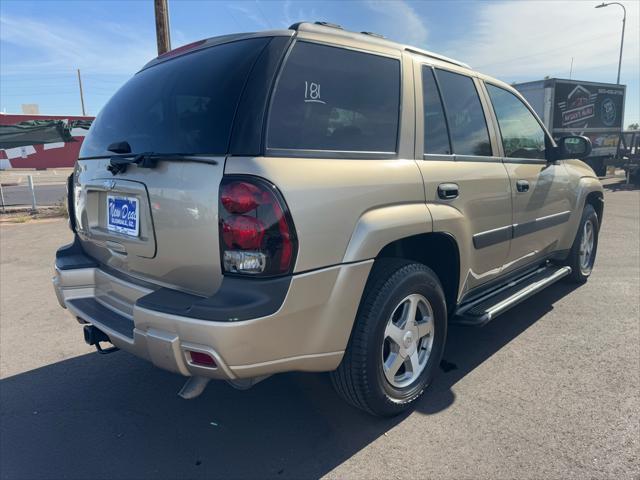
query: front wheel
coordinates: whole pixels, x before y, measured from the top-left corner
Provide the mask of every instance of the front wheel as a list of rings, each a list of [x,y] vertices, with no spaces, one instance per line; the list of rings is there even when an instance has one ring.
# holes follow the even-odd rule
[[[598,244],[599,220],[595,210],[592,205],[587,204],[584,209],[580,224],[571,250],[568,258],[566,264],[572,268],[572,272],[568,279],[576,283],[582,283],[586,282],[592,271],[596,256]]]
[[[395,259],[383,259],[376,262],[366,287],[349,343],[342,362],[336,371],[331,374],[332,382],[338,393],[353,405],[375,415],[390,416],[401,413],[420,397],[433,378],[441,359],[446,338],[447,320],[445,297],[440,283],[434,272],[424,265]]]

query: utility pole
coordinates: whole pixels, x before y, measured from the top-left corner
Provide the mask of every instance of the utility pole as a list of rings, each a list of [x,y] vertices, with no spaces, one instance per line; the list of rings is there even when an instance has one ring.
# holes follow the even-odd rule
[[[82,115],[86,117],[84,100],[83,93],[82,81],[81,78],[80,69],[77,69],[77,73],[79,86],[80,97],[82,110]]]
[[[158,56],[171,50],[168,7],[167,0],[154,0],[155,14]]]
[[[569,75],[569,79],[572,79],[572,74],[574,58],[575,57],[571,57],[571,62]]]
[[[626,8],[622,3],[618,2],[613,2],[607,3],[603,2],[602,4],[595,6],[595,8],[603,8],[612,5],[616,5],[620,6],[623,10],[622,29],[620,46],[617,76],[616,84],[620,84],[620,77],[622,57],[624,40],[625,29],[626,17]]]

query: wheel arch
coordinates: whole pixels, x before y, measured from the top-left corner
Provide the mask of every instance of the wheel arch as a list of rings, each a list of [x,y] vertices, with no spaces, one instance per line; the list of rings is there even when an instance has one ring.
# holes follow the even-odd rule
[[[445,232],[430,232],[401,238],[388,243],[379,252],[375,259],[388,258],[396,258],[408,260],[423,264],[431,268],[438,277],[443,286],[448,312],[452,312],[457,301],[460,276],[460,255],[457,243],[453,236]]]
[[[600,229],[603,220],[604,206],[604,197],[602,191],[592,191],[585,197],[584,208],[588,204],[593,206],[598,218],[598,225]]]
[[[460,288],[461,266],[465,261],[463,257],[466,252],[461,252],[455,234],[444,231],[433,232],[433,214],[428,205],[423,203],[410,203],[384,206],[370,210],[361,216],[356,224],[344,256],[344,262],[353,262],[367,259],[398,258],[422,263],[434,271],[442,283],[449,313],[457,303]],[[453,220],[452,226],[460,226],[460,216],[458,211],[451,211],[448,206],[444,218]],[[443,212],[438,210],[439,217],[443,217]]]
[[[574,184],[575,196],[572,202],[572,213],[563,236],[560,241],[558,249],[568,252],[572,245],[576,236],[584,208],[588,205],[592,205],[595,210],[598,217],[599,228],[601,228],[604,210],[604,203],[603,188],[600,182],[597,178],[590,176],[583,176]]]
[[[408,203],[404,204],[390,205],[372,209],[366,212],[358,219],[344,254],[343,262],[351,262],[375,258],[384,247],[394,241],[414,235],[427,233],[432,231],[432,218],[429,210],[424,203]]]

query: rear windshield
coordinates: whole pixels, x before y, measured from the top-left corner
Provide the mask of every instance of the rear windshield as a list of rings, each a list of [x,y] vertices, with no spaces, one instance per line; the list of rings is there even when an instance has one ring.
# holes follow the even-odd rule
[[[255,61],[270,39],[256,38],[218,45],[171,59],[141,71],[128,81],[107,103],[95,120],[81,148],[80,157],[109,155],[108,146],[115,142],[128,142],[133,153],[149,152],[166,153],[194,153],[223,154],[227,151],[234,114],[245,82]]]

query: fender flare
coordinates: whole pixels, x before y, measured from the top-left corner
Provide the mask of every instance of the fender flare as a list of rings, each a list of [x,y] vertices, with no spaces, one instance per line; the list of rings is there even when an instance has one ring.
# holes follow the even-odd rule
[[[571,248],[577,232],[584,208],[585,208],[589,195],[596,193],[604,200],[603,188],[600,182],[597,178],[589,176],[580,177],[577,187],[576,201],[573,207],[572,212],[567,229],[560,242],[560,247],[565,250]],[[600,226],[603,218],[599,218]],[[603,213],[601,208],[600,213]]]
[[[378,254],[387,244],[400,239],[418,234],[429,233],[433,231],[433,223],[430,211],[425,203],[409,203],[405,204],[390,205],[372,209],[367,211],[358,219],[346,249],[343,259],[344,263],[353,262],[375,258]]]
[[[449,205],[420,203],[412,203],[386,206],[370,210],[364,213],[357,222],[345,253],[343,262],[354,262],[376,258],[385,247],[393,242],[417,235],[435,233],[448,235],[456,246],[458,262],[457,282],[455,299],[458,300],[467,279],[462,273],[466,267],[470,253],[460,245],[460,238],[470,234],[461,212]]]

